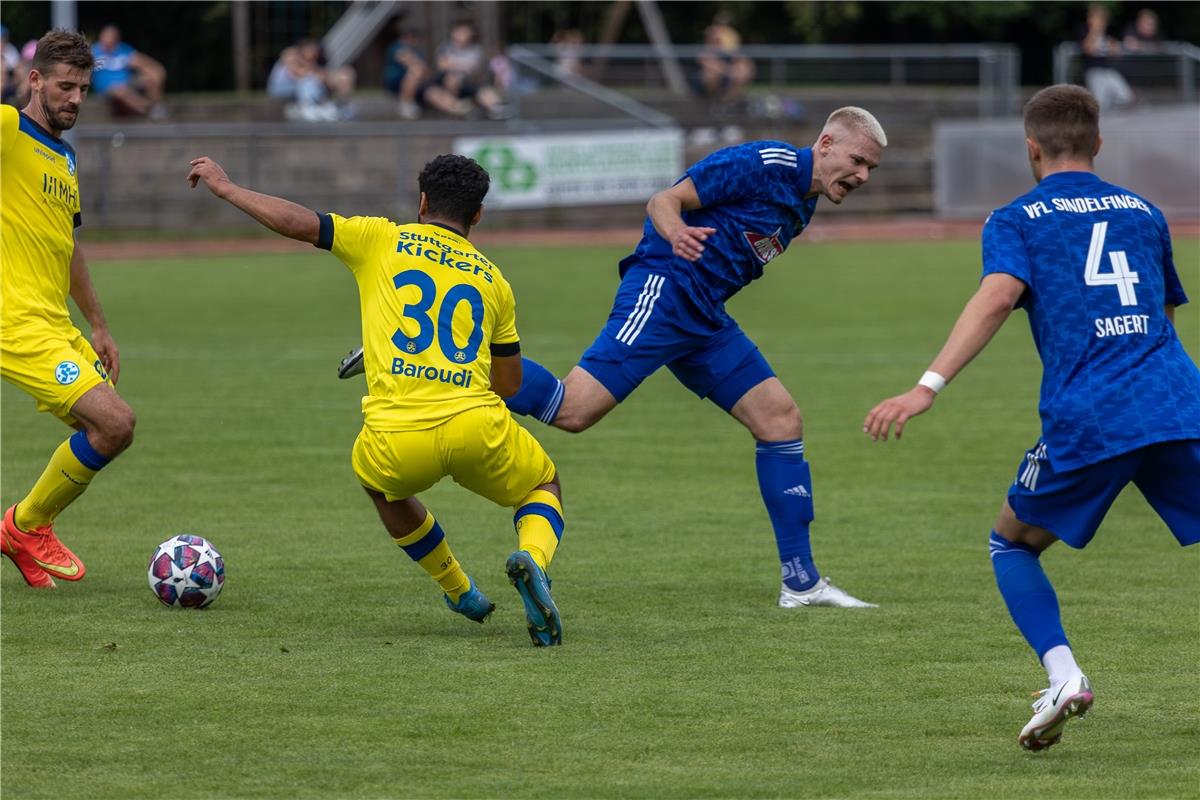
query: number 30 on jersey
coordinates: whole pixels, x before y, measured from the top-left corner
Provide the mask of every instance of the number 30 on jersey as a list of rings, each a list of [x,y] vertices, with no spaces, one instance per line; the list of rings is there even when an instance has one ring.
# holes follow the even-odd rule
[[[417,303],[404,305],[403,316],[418,323],[418,334],[411,338],[398,328],[391,338],[397,348],[411,356],[429,349],[435,338],[443,355],[452,363],[463,364],[475,361],[483,339],[484,304],[478,289],[468,284],[457,284],[446,292],[437,315],[436,337],[434,319],[429,315],[437,298],[437,289],[432,277],[419,270],[407,270],[394,276],[393,281],[397,290],[414,285],[421,291]],[[454,340],[453,325],[454,315],[460,304],[466,302],[470,307],[472,327],[465,344],[460,345]]]

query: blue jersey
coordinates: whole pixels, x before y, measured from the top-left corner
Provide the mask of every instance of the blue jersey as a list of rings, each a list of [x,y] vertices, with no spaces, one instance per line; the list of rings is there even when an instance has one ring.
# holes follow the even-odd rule
[[[634,253],[620,262],[621,276],[635,263],[670,272],[702,319],[719,326],[728,322],[723,303],[748,283],[762,276],[765,265],[784,251],[793,238],[803,232],[816,208],[817,197],[805,198],[812,185],[812,148],[796,148],[781,141],[758,141],[720,149],[689,168],[685,177],[692,178],[702,207],[681,214],[687,226],[715,228],[716,232],[705,243],[705,252],[696,263],[674,256],[670,243],[658,234],[648,217],[644,225],[644,234]]]
[[[98,41],[91,48],[95,62],[92,78],[92,90],[101,94],[116,86],[128,84],[132,77],[131,63],[137,51],[127,43],[121,42],[111,51],[106,50]]]
[[[1160,211],[1128,190],[1105,182],[1091,172],[1067,172],[1048,175],[1030,192],[991,214],[983,230],[983,274],[1008,273],[1028,286],[1022,300],[1044,368],[1039,407],[1046,453],[1056,471],[1075,469],[1157,442],[1200,438],[1200,371],[1187,354],[1164,310],[1164,304],[1179,305],[1187,301],[1175,268],[1167,225]]]

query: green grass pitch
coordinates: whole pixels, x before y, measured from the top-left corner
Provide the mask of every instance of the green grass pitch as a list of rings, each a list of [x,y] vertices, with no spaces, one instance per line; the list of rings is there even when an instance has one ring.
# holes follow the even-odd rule
[[[1069,726],[1060,746],[1034,757],[1015,743],[1045,676],[1003,610],[987,557],[987,531],[1024,450],[1036,441],[1038,362],[1021,312],[900,443],[871,444],[859,426],[873,403],[913,385],[978,281],[978,245],[969,243],[798,244],[730,305],[803,408],[818,518],[812,529],[818,566],[850,591],[882,605],[877,611],[786,611],[773,607],[779,578],[770,526],[757,492],[752,442],[743,429],[660,373],[595,429],[576,437],[529,423],[561,468],[568,530],[552,570],[566,644],[549,652],[530,647],[518,598],[503,578],[503,559],[515,546],[509,513],[446,482],[424,495],[469,571],[500,607],[482,628],[448,613],[434,584],[389,542],[348,467],[362,382],[335,380],[336,362],[359,337],[353,280],[329,254],[96,263],[92,270],[124,359],[120,389],[140,415],[136,442],[59,521],[59,533],[89,565],[87,580],[46,594],[28,591],[9,562],[0,569],[2,592],[2,784],[4,798],[155,798],[616,797],[1123,798],[1199,796],[1199,552],[1182,550],[1134,489],[1124,494],[1086,552],[1057,546],[1045,556],[1076,651],[1099,694],[1091,717]],[[623,241],[610,248],[489,248],[515,286],[524,352],[562,374],[591,341],[610,307]],[[162,608],[146,587],[145,564],[157,542],[182,531],[208,536],[226,556],[228,585],[209,611],[184,612]],[[3,504],[26,491],[66,430],[6,383],[3,394]],[[1186,288],[1200,301],[1200,245],[1179,242],[1176,255]],[[1200,312],[1181,308],[1177,324],[1194,357],[1200,345]]]

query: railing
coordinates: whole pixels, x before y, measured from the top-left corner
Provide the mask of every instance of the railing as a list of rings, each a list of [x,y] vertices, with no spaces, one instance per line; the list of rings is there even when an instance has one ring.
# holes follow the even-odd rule
[[[527,70],[543,78],[555,81],[623,114],[627,115],[651,127],[666,128],[675,126],[675,121],[670,117],[625,95],[587,78],[558,70],[554,62],[530,45],[511,45],[507,51],[507,55],[519,77],[521,70]],[[520,96],[518,92],[511,99],[514,113],[520,117]]]
[[[333,26],[322,40],[331,68],[336,68],[353,61],[370,42],[373,37],[396,15],[402,4],[391,0],[384,2],[366,2],[355,0]]]
[[[902,85],[975,85],[978,89],[978,104],[980,116],[1005,115],[1017,110],[1020,66],[1019,52],[1015,46],[992,44],[952,44],[936,45],[747,45],[737,53],[755,62],[760,77],[757,82],[775,86],[799,83],[840,83]],[[569,79],[583,80],[592,87],[600,86],[601,74],[608,84],[635,82],[647,87],[668,85],[662,74],[668,61],[681,60],[692,62],[710,50],[701,45],[674,45],[667,56],[651,45],[582,45],[571,52],[586,65],[591,77],[569,76],[554,68],[559,52],[554,45],[526,44],[514,46],[524,66],[532,58],[539,59],[538,73],[570,86]]]
[[[1197,98],[1196,76],[1197,66],[1200,61],[1200,47],[1187,42],[1168,41],[1159,43],[1153,52],[1128,53],[1113,58],[1109,62],[1136,85],[1151,82],[1155,79],[1172,78],[1176,84],[1180,100],[1193,103]],[[1054,83],[1069,83],[1076,77],[1075,68],[1082,54],[1080,44],[1076,42],[1063,42],[1056,47],[1054,53]]]

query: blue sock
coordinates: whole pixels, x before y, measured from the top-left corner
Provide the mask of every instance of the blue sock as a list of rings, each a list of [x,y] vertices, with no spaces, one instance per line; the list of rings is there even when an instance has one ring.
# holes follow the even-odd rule
[[[992,530],[989,542],[991,559],[998,586],[1014,622],[1039,659],[1050,649],[1059,645],[1070,646],[1062,626],[1059,607],[1055,591],[1041,566],[1038,553],[1027,545],[1010,542]]]
[[[504,400],[508,407],[514,414],[530,415],[547,424],[551,424],[557,415],[563,401],[564,391],[563,383],[538,362],[522,357],[523,382],[517,393]]]
[[[761,493],[774,529],[782,570],[783,583],[791,589],[799,591],[808,589],[816,584],[820,576],[813,562],[809,534],[809,524],[814,517],[810,468],[803,455],[804,450],[803,441],[798,439],[784,442],[758,442],[756,449],[756,469]]]
[[[79,430],[69,438],[70,448],[75,457],[87,468],[94,471],[98,471],[108,464],[112,460],[98,451],[92,446],[84,430]]]

